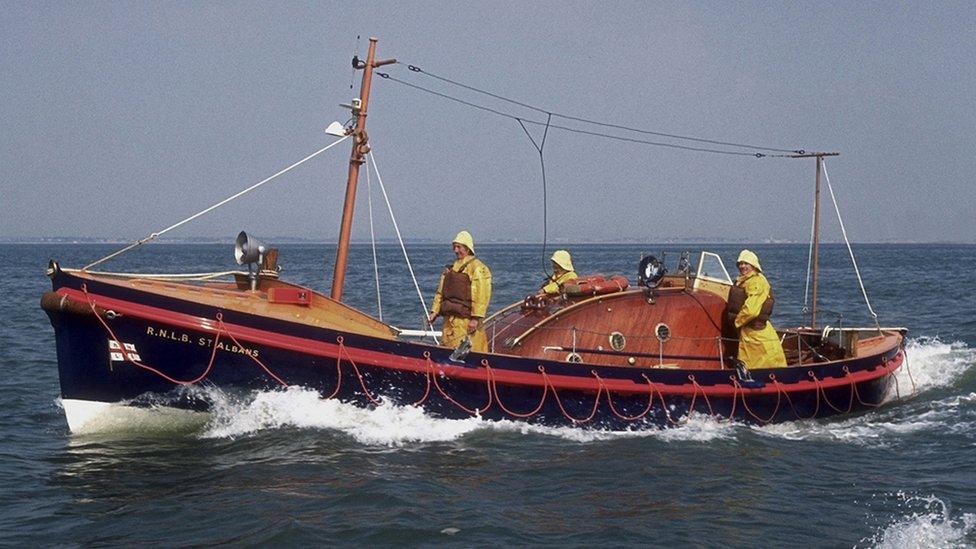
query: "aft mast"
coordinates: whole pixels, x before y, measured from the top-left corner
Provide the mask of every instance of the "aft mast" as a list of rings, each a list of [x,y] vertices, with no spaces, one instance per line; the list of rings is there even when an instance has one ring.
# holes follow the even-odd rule
[[[369,152],[368,138],[365,128],[373,68],[395,63],[397,59],[375,60],[375,51],[378,39],[370,36],[367,58],[365,62],[353,57],[353,68],[363,70],[360,98],[353,100],[352,112],[356,119],[355,127],[352,132],[354,139],[349,164],[348,177],[331,290],[331,298],[337,301],[341,301],[347,263],[349,243],[360,166],[365,162],[364,156]]]
[[[833,152],[828,153],[822,152],[816,152],[814,153],[808,153],[791,155],[792,158],[805,158],[814,157],[816,161],[815,192],[812,244],[811,307],[811,327],[816,328],[817,302],[818,276],[819,242],[820,240],[820,229],[819,224],[820,212],[821,164],[825,156],[839,156],[839,153]]]

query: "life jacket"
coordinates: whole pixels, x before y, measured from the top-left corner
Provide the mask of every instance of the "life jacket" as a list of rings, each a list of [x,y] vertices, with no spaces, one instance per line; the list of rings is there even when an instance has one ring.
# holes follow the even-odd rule
[[[734,321],[745,302],[746,298],[746,293],[744,288],[736,285],[731,288],[729,294],[725,310],[725,321],[734,328]],[[764,328],[771,317],[774,305],[774,298],[772,290],[770,288],[769,295],[762,305],[759,313],[753,320],[746,324],[749,328],[756,330]]]
[[[472,256],[469,260],[459,265],[458,271],[453,270],[451,265],[447,265],[442,275],[443,281],[441,292],[440,315],[447,316],[470,318],[472,310],[471,289],[471,279],[467,273],[461,272],[476,258]]]

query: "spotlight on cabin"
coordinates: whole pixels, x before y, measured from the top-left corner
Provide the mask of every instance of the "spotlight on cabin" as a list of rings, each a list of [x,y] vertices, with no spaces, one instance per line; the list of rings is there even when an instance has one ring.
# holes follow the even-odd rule
[[[640,262],[638,272],[638,283],[646,288],[655,288],[660,282],[667,271],[662,261],[652,255],[643,258]]]
[[[256,290],[258,281],[256,265],[260,266],[264,259],[264,255],[268,248],[264,243],[249,235],[245,231],[241,231],[237,237],[235,243],[235,260],[240,265],[247,264],[250,282],[252,291]]]

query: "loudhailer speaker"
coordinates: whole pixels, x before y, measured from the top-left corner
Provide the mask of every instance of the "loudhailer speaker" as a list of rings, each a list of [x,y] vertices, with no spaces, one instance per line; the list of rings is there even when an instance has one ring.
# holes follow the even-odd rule
[[[237,237],[235,243],[235,256],[236,262],[240,265],[258,263],[262,260],[263,255],[267,249],[265,244],[257,239],[249,235],[245,231],[241,231]]]

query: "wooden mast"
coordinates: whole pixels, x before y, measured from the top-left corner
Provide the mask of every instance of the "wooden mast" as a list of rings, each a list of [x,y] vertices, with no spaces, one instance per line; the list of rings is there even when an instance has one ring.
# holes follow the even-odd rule
[[[368,137],[365,131],[365,127],[373,69],[388,64],[395,63],[396,59],[375,60],[375,50],[378,39],[370,36],[367,58],[364,64],[358,57],[353,59],[354,68],[363,70],[361,89],[358,106],[354,99],[352,111],[357,120],[352,134],[354,138],[349,164],[348,176],[331,290],[332,300],[341,301],[347,263],[349,243],[360,165],[365,162],[364,156],[369,152]]]
[[[811,317],[811,327],[816,328],[817,302],[819,253],[820,230],[819,221],[820,213],[821,165],[823,157],[828,156],[838,156],[840,153],[829,153],[817,152],[792,155],[793,158],[803,158],[814,157],[816,160],[815,195],[812,252]]]

